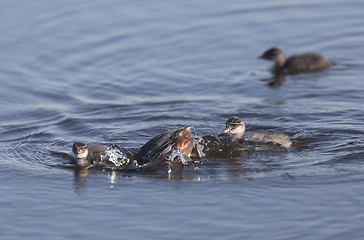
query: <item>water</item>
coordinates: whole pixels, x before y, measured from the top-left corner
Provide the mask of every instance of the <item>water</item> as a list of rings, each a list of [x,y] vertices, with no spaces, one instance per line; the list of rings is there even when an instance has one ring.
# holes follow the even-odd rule
[[[0,127],[0,210],[0,239],[132,239],[243,239],[359,239],[363,238],[364,176],[364,126],[363,76],[364,72],[364,18],[362,1],[231,1],[227,4],[219,1],[57,1],[5,1],[0,2],[0,28],[2,35],[0,42],[0,98],[1,104]],[[296,142],[289,152],[248,152],[236,154],[223,153],[201,160],[201,164],[176,169],[170,174],[165,171],[116,172],[99,169],[77,170],[66,165],[74,141],[81,140],[91,144],[116,144],[129,149],[138,148],[164,130],[182,126],[194,126],[199,136],[215,136],[223,130],[225,121],[231,114],[244,118],[247,134],[262,131],[287,133]],[[256,58],[270,46],[278,46],[288,54],[310,51],[320,52],[338,64],[324,72],[289,76],[276,82],[265,81],[271,76],[269,63]]]

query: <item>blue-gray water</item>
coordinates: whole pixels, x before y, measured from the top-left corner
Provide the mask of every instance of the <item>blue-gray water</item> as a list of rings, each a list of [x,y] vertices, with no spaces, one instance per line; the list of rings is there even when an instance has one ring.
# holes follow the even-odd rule
[[[362,1],[327,0],[303,1],[167,1],[70,1],[21,1],[5,0],[0,2],[0,104],[0,239],[271,239],[362,239],[364,216],[364,18]],[[151,138],[167,129],[192,125],[200,136],[220,134],[226,120],[232,114],[243,118],[250,133],[262,131],[287,133],[296,142],[289,152],[248,152],[239,156],[224,153],[202,160],[200,165],[188,166],[171,175],[164,172],[115,172],[98,169],[80,170],[65,166],[67,160],[56,153],[70,154],[72,144],[76,139],[95,144],[115,143],[127,148],[138,148]],[[269,83],[271,63],[256,58],[270,46],[278,46],[288,54],[310,51],[320,52],[337,64],[324,72],[288,76],[280,82]]]

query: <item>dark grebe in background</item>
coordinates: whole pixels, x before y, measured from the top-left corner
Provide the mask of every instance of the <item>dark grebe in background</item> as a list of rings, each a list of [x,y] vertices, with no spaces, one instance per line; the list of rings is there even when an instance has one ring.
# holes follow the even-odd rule
[[[196,144],[191,132],[191,127],[181,127],[163,132],[147,142],[134,156],[133,160],[137,161],[138,165],[142,165],[156,160],[161,161],[166,161],[170,163],[177,161],[184,163],[189,160],[192,150]]]
[[[274,47],[265,51],[259,58],[272,61],[274,62],[273,71],[275,73],[283,72],[285,73],[292,74],[308,72],[314,72],[326,69],[334,64],[330,60],[318,54],[314,53],[307,53],[292,55],[286,58],[284,54],[280,49]]]
[[[81,167],[85,167],[97,162],[100,162],[100,156],[105,152],[107,148],[103,146],[91,145],[87,145],[83,142],[79,141],[73,144],[73,146],[72,150],[74,154],[75,158],[75,163],[76,165]]]
[[[224,133],[229,133],[232,135],[231,139],[233,143],[238,144],[244,142],[242,141],[264,142],[270,142],[278,144],[282,146],[287,149],[291,148],[292,143],[288,136],[282,133],[257,133],[244,137],[245,129],[245,125],[243,121],[238,117],[233,117],[229,118],[226,122],[226,127],[224,131]]]

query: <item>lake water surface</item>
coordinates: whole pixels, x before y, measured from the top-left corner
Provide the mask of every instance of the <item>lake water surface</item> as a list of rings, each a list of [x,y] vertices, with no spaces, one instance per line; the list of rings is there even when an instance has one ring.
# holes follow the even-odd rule
[[[336,0],[294,1],[191,1],[118,1],[114,0],[96,1],[42,1],[6,0],[0,2],[0,85],[1,116],[0,120],[0,239],[266,239],[362,239],[364,216],[364,2]],[[130,172],[95,169],[81,170],[67,165],[73,142],[79,139],[91,144],[115,144],[131,149],[140,147],[151,138],[165,130],[182,126],[193,126],[199,136],[217,136],[224,128],[227,118],[235,114],[245,121],[248,132],[284,132],[294,140],[294,148],[283,152],[266,151],[242,153],[238,156],[224,153],[202,159],[200,164],[186,166],[169,175],[165,170]],[[288,54],[312,51],[318,52],[335,61],[335,65],[326,71],[288,76],[273,81],[269,70],[271,63],[258,59],[262,52],[271,46],[278,46]]]

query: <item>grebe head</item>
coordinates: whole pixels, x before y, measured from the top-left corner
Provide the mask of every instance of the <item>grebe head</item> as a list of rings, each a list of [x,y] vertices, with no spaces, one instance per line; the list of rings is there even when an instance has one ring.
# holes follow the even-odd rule
[[[283,67],[286,60],[284,53],[278,48],[276,47],[272,47],[264,52],[259,58],[267,60],[274,61],[276,65],[276,67]]]
[[[226,121],[226,127],[224,131],[222,132],[232,134],[232,139],[234,140],[238,140],[242,138],[245,132],[245,125],[243,121],[238,117],[235,116],[230,118]]]
[[[75,142],[72,149],[75,157],[77,161],[77,165],[82,166],[85,164],[86,158],[88,154],[88,150],[87,145],[83,142]]]
[[[264,52],[259,58],[267,60],[275,61],[275,59],[280,55],[284,53],[280,50],[280,49],[276,47],[273,47],[269,49]]]

